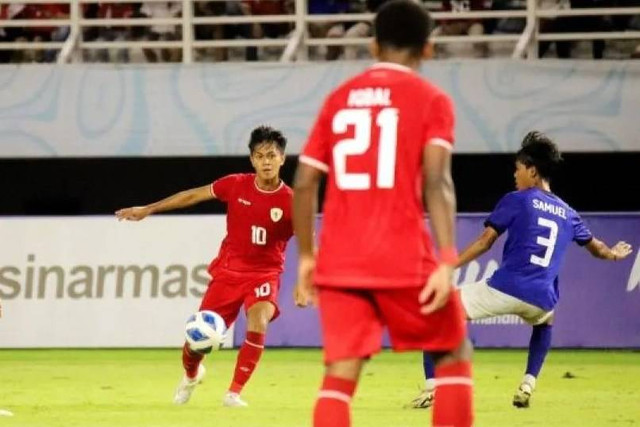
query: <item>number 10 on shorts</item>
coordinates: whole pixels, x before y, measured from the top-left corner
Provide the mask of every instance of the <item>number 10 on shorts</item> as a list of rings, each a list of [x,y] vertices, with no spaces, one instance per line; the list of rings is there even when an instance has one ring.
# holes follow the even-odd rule
[[[265,297],[269,296],[271,292],[270,285],[269,281],[263,284],[255,288],[254,289],[254,293],[255,291],[256,298]]]

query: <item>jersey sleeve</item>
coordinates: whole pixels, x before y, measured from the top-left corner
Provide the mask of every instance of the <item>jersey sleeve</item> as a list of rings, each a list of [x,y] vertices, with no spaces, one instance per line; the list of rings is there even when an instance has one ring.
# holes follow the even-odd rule
[[[593,235],[581,218],[576,212],[572,212],[571,221],[572,226],[573,230],[573,239],[578,245],[583,246],[589,243],[593,239]]]
[[[241,175],[233,174],[218,179],[211,184],[211,191],[214,196],[215,197],[220,200],[226,202],[228,201],[235,186],[238,182]]]
[[[501,234],[510,226],[518,211],[517,206],[518,201],[515,193],[509,193],[500,200],[490,215],[484,223],[485,227],[491,227]]]
[[[431,104],[431,108],[426,109],[427,113],[426,119],[426,128],[425,145],[434,144],[442,146],[448,149],[452,149],[454,142],[455,113],[453,103],[447,94],[442,93],[435,97]]]
[[[312,129],[312,131],[305,145],[299,158],[299,162],[306,164],[327,173],[329,170],[331,150],[330,149],[330,117],[328,105],[328,99],[324,104],[318,117]]]

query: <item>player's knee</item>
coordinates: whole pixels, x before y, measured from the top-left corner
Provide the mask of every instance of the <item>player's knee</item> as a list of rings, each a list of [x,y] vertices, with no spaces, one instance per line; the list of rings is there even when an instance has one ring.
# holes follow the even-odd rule
[[[473,345],[469,339],[465,338],[457,348],[449,352],[438,352],[430,353],[436,365],[454,363],[464,361],[471,361],[473,354]]]
[[[269,321],[266,315],[257,315],[248,317],[247,322],[247,329],[250,331],[262,333],[266,333],[267,328],[269,323]]]
[[[357,381],[360,375],[360,373],[364,364],[364,359],[347,359],[329,363],[326,368],[326,374],[329,376],[341,378],[354,381]]]

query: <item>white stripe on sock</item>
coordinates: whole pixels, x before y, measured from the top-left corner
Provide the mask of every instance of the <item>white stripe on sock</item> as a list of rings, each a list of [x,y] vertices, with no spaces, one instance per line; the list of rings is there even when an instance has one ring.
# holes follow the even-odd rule
[[[245,340],[245,343],[251,346],[258,348],[264,349],[264,345],[262,345],[256,344],[247,340]]]
[[[318,395],[318,398],[336,399],[350,404],[351,398],[348,394],[342,392],[331,390],[321,390]]]
[[[463,385],[472,386],[473,382],[472,378],[459,376],[460,377],[444,377],[435,379],[435,387],[450,385]]]

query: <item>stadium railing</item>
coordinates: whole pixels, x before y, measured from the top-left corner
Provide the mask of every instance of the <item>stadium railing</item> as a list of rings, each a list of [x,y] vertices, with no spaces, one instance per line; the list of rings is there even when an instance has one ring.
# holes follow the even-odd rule
[[[0,29],[14,27],[30,28],[41,27],[69,27],[69,33],[65,41],[45,41],[0,42],[0,50],[59,50],[57,63],[82,62],[82,50],[142,48],[164,48],[181,49],[183,63],[194,63],[194,49],[205,48],[249,47],[267,47],[274,46],[284,48],[280,58],[281,62],[306,61],[309,46],[365,46],[371,38],[315,38],[308,35],[308,23],[370,22],[374,15],[370,13],[354,13],[313,15],[307,13],[307,0],[295,0],[294,13],[285,15],[207,16],[194,16],[194,3],[198,0],[176,0],[169,2],[162,0],[143,0],[142,4],[159,2],[181,4],[182,8],[181,16],[166,18],[85,18],[81,10],[89,4],[103,3],[134,3],[128,0],[3,0],[4,5],[31,5],[64,4],[70,7],[69,19],[0,19]],[[433,12],[433,18],[439,21],[450,20],[480,20],[509,18],[524,19],[526,24],[521,34],[494,34],[451,36],[438,36],[433,39],[436,44],[499,42],[514,43],[512,58],[537,59],[538,41],[589,40],[609,40],[640,39],[640,31],[632,31],[539,33],[540,20],[561,17],[631,15],[640,15],[640,7],[595,8],[591,9],[540,9],[536,0],[527,0],[525,10],[498,10],[455,12]],[[287,38],[195,40],[193,27],[202,25],[253,24],[258,23],[289,23],[293,28]],[[84,30],[91,27],[124,26],[149,27],[155,25],[173,25],[181,29],[181,39],[174,40],[84,41],[82,35]]]

